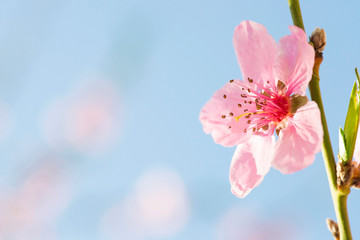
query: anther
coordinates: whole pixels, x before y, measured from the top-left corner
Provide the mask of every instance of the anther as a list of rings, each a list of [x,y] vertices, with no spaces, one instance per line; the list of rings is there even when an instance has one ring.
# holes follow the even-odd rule
[[[250,89],[247,90],[250,94],[251,90]]]
[[[228,114],[231,116],[233,116],[233,113],[231,112]]]
[[[247,112],[248,110],[249,109],[244,109],[244,112]]]
[[[242,107],[242,105],[240,104],[238,104],[238,107]]]
[[[227,117],[224,115],[221,116],[223,119]]]
[[[247,131],[247,129],[244,129],[244,133],[248,132]]]
[[[242,99],[243,98],[247,98],[246,94],[241,94]]]
[[[244,117],[247,118],[247,119],[251,117],[251,114],[249,114]]]
[[[228,129],[231,129],[231,126],[228,126]]]
[[[256,128],[253,128],[253,132],[257,131],[256,130]]]
[[[250,124],[251,120],[248,120],[247,123]]]
[[[248,77],[248,81],[251,83],[253,83],[253,79],[249,78]]]
[[[225,100],[227,96],[224,94],[223,97]]]
[[[247,102],[250,104],[252,104],[252,101]]]
[[[244,103],[247,103],[246,99],[245,101],[244,99]]]
[[[233,80],[228,81],[231,83],[232,83],[235,81]]]

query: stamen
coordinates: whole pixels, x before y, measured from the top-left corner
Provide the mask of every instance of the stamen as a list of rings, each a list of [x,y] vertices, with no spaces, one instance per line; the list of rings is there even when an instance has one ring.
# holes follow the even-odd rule
[[[263,94],[256,91],[251,91],[251,94],[253,94],[256,96],[250,96],[253,97],[258,97],[267,99],[271,99],[270,95],[271,96],[275,97],[277,95],[270,90],[269,92],[269,89],[265,89],[265,88],[254,81],[252,83],[258,87],[263,91],[267,93],[270,96],[264,96]],[[235,82],[236,85],[240,86],[242,90],[248,89],[248,86],[245,85],[239,82]]]
[[[239,121],[241,117],[246,116],[244,115],[248,115],[248,113],[244,113],[238,116],[234,117],[236,121]]]
[[[257,114],[267,113],[263,111],[259,112],[247,113],[244,113],[238,116],[234,117],[236,121],[239,121],[240,118],[244,116],[246,117],[244,118],[250,118],[250,117],[253,113],[254,115]],[[265,119],[265,117],[261,117],[260,119]],[[243,110],[245,111],[245,110],[247,111],[248,109]]]
[[[287,93],[284,92],[286,88],[282,88],[283,91],[279,91],[279,90],[273,81],[268,80],[265,85],[261,85],[264,83],[258,83],[252,79],[248,77],[247,81],[257,87],[252,89],[252,85],[248,84],[244,82],[235,82],[233,83],[239,86],[239,90],[244,91],[239,93],[240,97],[232,97],[228,96],[228,98],[233,99],[238,102],[238,107],[242,107],[242,103],[239,103],[239,101],[242,97],[244,105],[243,113],[238,116],[231,115],[230,112],[227,116],[234,117],[236,121],[240,121],[240,118],[245,117],[244,121],[252,127],[247,130],[254,132],[264,127],[264,131],[265,130],[274,125],[275,126],[288,116],[288,108],[290,108],[290,97],[288,94],[290,88],[288,85]],[[248,107],[250,105],[253,107]],[[246,130],[244,128],[244,133]],[[252,105],[254,102],[254,106]]]

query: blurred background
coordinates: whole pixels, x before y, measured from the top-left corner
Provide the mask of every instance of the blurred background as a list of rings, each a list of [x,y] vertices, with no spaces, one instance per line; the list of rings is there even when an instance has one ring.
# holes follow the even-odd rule
[[[231,194],[228,179],[229,168],[234,148],[226,148],[214,143],[211,137],[204,133],[198,119],[199,111],[217,89],[233,78],[241,78],[232,43],[233,29],[243,20],[252,20],[264,24],[276,40],[289,33],[288,27],[292,22],[286,1],[261,1],[227,0],[223,1],[107,0],[101,1],[61,0],[0,0],[0,240],[106,240],[185,239],[244,240],[332,239],[325,225],[325,217],[335,218],[321,154],[317,155],[314,164],[302,171],[286,176],[272,168],[261,184],[244,199],[239,199]],[[321,84],[324,103],[335,153],[338,148],[338,127],[343,125],[352,84],[355,80],[354,67],[360,67],[360,31],[358,27],[360,3],[353,1],[301,1],[304,21],[308,36],[317,27],[325,28],[327,35],[327,45],[321,70]],[[353,190],[349,198],[349,212],[354,238],[358,240],[360,233],[360,191]]]

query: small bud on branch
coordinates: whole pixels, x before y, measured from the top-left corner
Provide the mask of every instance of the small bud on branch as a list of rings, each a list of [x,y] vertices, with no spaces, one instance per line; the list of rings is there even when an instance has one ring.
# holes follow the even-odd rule
[[[339,236],[339,231],[338,224],[334,221],[328,218],[326,220],[327,226],[329,230],[333,236],[335,240],[339,240],[340,234]]]
[[[326,43],[326,34],[324,30],[325,29],[316,28],[312,33],[310,37],[310,41],[313,45],[314,49],[316,53],[320,53],[325,49]]]

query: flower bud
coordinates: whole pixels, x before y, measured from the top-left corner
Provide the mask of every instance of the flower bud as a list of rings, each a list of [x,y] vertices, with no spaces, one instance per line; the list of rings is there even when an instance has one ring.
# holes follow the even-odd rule
[[[348,162],[346,163],[342,161],[338,161],[336,168],[337,178],[337,184],[340,189],[344,189],[349,187],[352,178],[353,170],[353,166],[351,162],[350,163]]]
[[[339,231],[338,224],[334,221],[328,218],[326,220],[327,226],[329,230],[332,234],[335,239],[338,240],[340,236]]]
[[[325,49],[326,41],[326,34],[324,30],[325,29],[316,28],[312,33],[310,37],[310,41],[313,45],[314,49],[316,53],[320,53]]]

